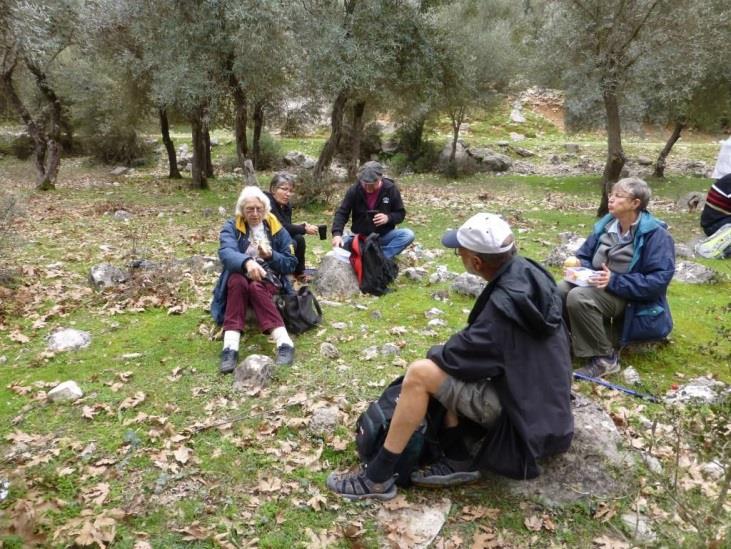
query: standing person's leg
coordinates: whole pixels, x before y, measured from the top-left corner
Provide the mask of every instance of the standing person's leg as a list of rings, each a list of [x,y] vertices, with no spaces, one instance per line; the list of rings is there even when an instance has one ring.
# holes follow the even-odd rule
[[[230,273],[227,283],[227,298],[223,325],[224,337],[224,346],[221,356],[221,361],[219,369],[221,373],[232,373],[238,362],[238,353],[241,333],[244,329],[250,281],[240,273]]]
[[[254,311],[261,330],[265,333],[271,333],[277,348],[277,355],[275,361],[276,365],[288,365],[292,363],[294,356],[294,344],[285,327],[281,316],[273,300],[273,296],[279,292],[272,284],[265,282],[253,282],[250,284],[249,301]]]
[[[396,488],[393,476],[396,464],[411,437],[426,415],[430,395],[435,394],[448,375],[431,360],[424,359],[413,362],[408,368],[384,445],[374,459],[366,465],[365,470],[341,474],[333,473],[327,478],[327,487],[349,499],[361,499],[365,498],[390,499],[396,495]]]
[[[591,287],[576,287],[568,295],[566,304],[570,321],[572,345],[575,357],[591,358],[586,374],[597,377],[613,373],[619,370],[618,358],[611,339],[611,334],[607,332],[605,320],[611,318],[619,318],[624,312],[626,301],[604,290]]]
[[[414,241],[415,236],[412,230],[404,228],[402,229],[394,229],[385,234],[380,236],[380,244],[384,254],[388,258],[392,259],[400,253]]]
[[[298,235],[291,236],[295,246],[295,256],[298,262],[296,268],[294,272],[295,277],[302,275],[304,271],[305,267],[305,258],[306,246],[305,239],[304,235],[298,234]]]

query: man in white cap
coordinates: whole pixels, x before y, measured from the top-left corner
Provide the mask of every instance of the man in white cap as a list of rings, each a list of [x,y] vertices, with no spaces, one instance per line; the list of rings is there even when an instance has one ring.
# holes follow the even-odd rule
[[[474,305],[465,328],[453,335],[442,345],[432,346],[425,359],[415,361],[408,368],[383,447],[365,467],[357,471],[331,474],[326,481],[330,489],[351,500],[369,498],[385,500],[396,496],[394,472],[397,463],[409,440],[424,419],[431,398],[447,409],[439,435],[443,456],[428,467],[411,473],[411,481],[418,486],[441,487],[454,486],[479,479],[481,470],[490,470],[512,478],[527,479],[539,475],[537,459],[566,451],[573,437],[573,419],[570,406],[571,367],[568,334],[562,318],[562,301],[552,276],[535,262],[517,255],[514,237],[509,225],[496,214],[480,213],[470,218],[459,229],[446,232],[441,241],[460,257],[466,270],[487,280],[488,284]],[[468,450],[469,440],[477,432],[481,441],[476,456]]]

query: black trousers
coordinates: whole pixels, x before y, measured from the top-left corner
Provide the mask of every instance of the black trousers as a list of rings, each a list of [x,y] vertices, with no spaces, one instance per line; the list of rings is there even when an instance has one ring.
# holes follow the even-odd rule
[[[305,258],[306,246],[305,239],[304,235],[299,234],[291,237],[294,242],[295,250],[295,256],[298,262],[294,274],[299,275],[303,273],[305,268]]]

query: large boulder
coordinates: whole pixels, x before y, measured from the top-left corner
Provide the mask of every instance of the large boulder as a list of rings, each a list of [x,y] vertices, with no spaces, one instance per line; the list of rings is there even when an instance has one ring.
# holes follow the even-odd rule
[[[96,289],[103,289],[116,286],[127,281],[128,277],[127,273],[116,267],[108,263],[104,263],[91,267],[88,277],[90,285]]]
[[[559,233],[560,243],[557,247],[552,250],[545,262],[550,266],[562,267],[565,261],[568,257],[575,256],[578,250],[585,241],[586,239],[572,232],[564,232]]]
[[[472,148],[467,150],[467,154],[477,161],[478,169],[485,171],[501,172],[509,170],[512,166],[512,160],[509,156],[497,153],[487,148]]]
[[[675,280],[691,284],[700,284],[709,283],[713,281],[715,277],[715,271],[701,264],[689,261],[680,261],[676,263],[676,269],[673,278]]]
[[[335,250],[329,252],[323,257],[313,282],[317,295],[328,297],[337,296],[348,297],[359,293],[360,291],[357,278],[349,262],[343,261]]]
[[[464,142],[460,139],[456,144],[454,164],[454,168],[459,172],[472,171],[476,169],[476,162],[467,152],[467,147]],[[444,171],[449,167],[449,159],[451,155],[452,147],[452,142],[450,139],[444,146],[439,156],[439,165],[441,170]]]
[[[66,329],[58,329],[48,337],[48,350],[54,352],[61,352],[80,349],[88,347],[91,342],[91,335],[87,332],[75,329],[68,328]]]
[[[598,404],[578,393],[573,401],[574,427],[574,436],[571,447],[568,452],[542,461],[541,466],[542,473],[537,479],[522,481],[505,479],[509,492],[521,498],[530,498],[550,507],[556,507],[577,502],[587,498],[611,499],[625,494],[632,475],[628,473],[636,462],[634,455],[623,449],[621,436],[610,416]]]

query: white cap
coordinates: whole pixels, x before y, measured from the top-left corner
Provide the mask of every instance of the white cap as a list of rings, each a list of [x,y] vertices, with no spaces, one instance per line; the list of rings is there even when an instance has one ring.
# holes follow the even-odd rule
[[[509,224],[496,214],[484,213],[478,213],[466,221],[459,229],[447,231],[442,238],[443,245],[450,248],[462,247],[477,253],[497,254],[509,251],[515,246],[513,241],[506,245],[502,245],[507,238],[513,234]]]

